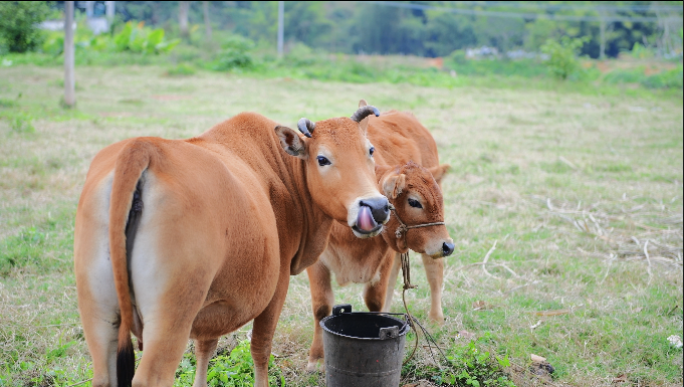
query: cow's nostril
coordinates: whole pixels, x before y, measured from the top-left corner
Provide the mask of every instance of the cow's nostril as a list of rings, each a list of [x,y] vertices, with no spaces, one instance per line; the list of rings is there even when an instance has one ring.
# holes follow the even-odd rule
[[[385,197],[380,197],[376,198],[368,198],[363,200],[359,202],[360,205],[369,207],[372,213],[374,220],[379,223],[384,223],[388,219],[389,215],[389,203]]]
[[[454,250],[454,246],[455,247],[453,243],[444,242],[442,247],[443,251],[443,256],[448,256],[452,254]]]

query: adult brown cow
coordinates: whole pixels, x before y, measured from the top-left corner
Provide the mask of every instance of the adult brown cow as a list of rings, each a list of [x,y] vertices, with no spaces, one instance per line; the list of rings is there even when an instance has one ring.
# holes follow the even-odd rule
[[[439,165],[436,145],[430,133],[410,114],[391,111],[369,121],[368,137],[376,146],[376,173],[380,187],[395,208],[394,214],[382,233],[382,237],[359,240],[341,224],[335,222],[328,246],[317,262],[308,268],[314,318],[314,337],[309,353],[308,370],[314,370],[317,364],[324,356],[320,320],[329,315],[334,301],[331,283],[332,272],[340,286],[350,282],[365,284],[364,300],[370,311],[388,310],[391,303],[393,291],[400,264],[399,256],[410,249],[421,253],[430,285],[432,303],[429,317],[436,322],[443,321],[441,298],[443,275],[443,260],[439,258],[450,255],[455,248],[444,223],[443,197],[439,184],[449,165]],[[366,106],[362,99],[360,106]]]
[[[272,338],[287,291],[290,277],[315,262],[325,247],[334,220],[345,222],[357,238],[376,236],[390,217],[387,199],[378,192],[374,171],[373,147],[366,137],[368,114],[378,113],[374,107],[363,107],[350,118],[334,118],[315,123],[303,118],[297,124],[303,135],[255,113],[242,113],[214,127],[201,135],[184,141],[145,137],[130,139],[108,146],[97,154],[91,165],[78,206],[75,230],[75,265],[79,306],[86,339],[94,363],[93,385],[171,386],[189,337],[196,341],[197,371],[194,386],[205,386],[208,362],[220,336],[230,332],[254,319],[251,348],[255,366],[255,387],[268,386],[267,367]],[[144,346],[144,354],[135,375],[131,331]]]

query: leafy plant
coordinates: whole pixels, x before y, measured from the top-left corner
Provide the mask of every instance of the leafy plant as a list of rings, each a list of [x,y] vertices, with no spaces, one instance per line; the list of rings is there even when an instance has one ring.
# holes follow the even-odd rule
[[[167,53],[180,43],[180,40],[176,39],[169,41],[164,41],[164,30],[160,28],[154,30],[144,27],[144,22],[134,23],[130,21],[125,24],[123,29],[113,37],[114,44],[117,51],[130,51],[135,53],[154,54]]]
[[[565,80],[572,74],[581,68],[577,59],[577,55],[580,49],[585,44],[586,38],[570,38],[565,36],[559,41],[552,39],[548,39],[545,44],[541,46],[542,52],[550,56],[545,63],[555,77]]]
[[[0,38],[11,52],[26,52],[34,49],[39,46],[42,40],[43,36],[37,25],[44,20],[50,11],[46,1],[2,1],[0,4]]]
[[[252,386],[254,382],[254,366],[250,350],[250,342],[247,340],[242,340],[233,350],[229,355],[219,355],[210,360],[207,375],[207,382],[208,386],[213,387],[219,386],[226,387],[243,387]],[[191,386],[195,377],[196,367],[193,355],[187,354],[184,357],[177,372],[175,386]],[[269,368],[273,371],[269,377],[269,385],[284,385],[284,378],[275,365],[273,361],[273,356],[271,355],[269,361]]]

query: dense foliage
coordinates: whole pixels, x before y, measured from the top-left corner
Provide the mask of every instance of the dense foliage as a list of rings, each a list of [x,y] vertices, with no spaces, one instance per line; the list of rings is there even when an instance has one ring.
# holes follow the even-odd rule
[[[0,52],[7,49],[11,52],[25,52],[31,50],[40,45],[43,36],[37,26],[37,24],[44,20],[50,12],[47,2],[41,1],[2,1],[0,4]]]
[[[312,48],[339,53],[406,54],[431,57],[447,56],[455,50],[479,46],[495,47],[501,53],[518,48],[537,53],[548,38],[559,39],[564,35],[573,38],[588,37],[580,49],[580,54],[596,58],[600,50],[600,23],[595,21],[555,20],[526,17],[503,17],[464,14],[432,10],[408,9],[360,2],[286,1],[285,6],[285,39],[288,46],[301,42]],[[681,9],[665,12],[648,10],[651,2],[625,1],[607,3],[562,1],[556,2],[516,2],[512,5],[501,2],[481,2],[421,1],[412,3],[477,12],[500,12],[508,14],[551,14],[563,17],[595,18],[599,16],[642,17],[658,18],[658,21],[618,21],[605,23],[606,55],[616,57],[621,51],[630,51],[636,42],[669,55],[675,46],[681,48],[681,36],[677,33],[681,27]],[[216,28],[233,32],[258,42],[275,43],[277,24],[277,2],[236,1],[232,2],[211,1],[209,5],[212,25]],[[125,19],[142,20],[169,30],[177,29],[177,6],[176,2],[130,1],[118,1],[117,12]],[[191,24],[203,24],[202,2],[192,1],[189,16]],[[681,6],[682,2],[664,2],[652,3],[658,6]],[[609,7],[626,7],[616,11]]]

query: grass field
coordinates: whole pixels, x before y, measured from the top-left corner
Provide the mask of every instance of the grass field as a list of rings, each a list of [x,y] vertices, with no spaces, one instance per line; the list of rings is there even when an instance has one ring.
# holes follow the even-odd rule
[[[441,161],[452,164],[452,172],[444,181],[447,223],[457,248],[447,260],[444,295],[445,325],[428,327],[451,356],[471,351],[489,352],[488,365],[495,355],[511,360],[505,372],[519,386],[549,385],[592,386],[673,386],[682,384],[682,350],[671,346],[666,337],[683,333],[682,252],[683,111],[681,98],[668,94],[611,93],[607,95],[573,92],[560,85],[536,89],[467,85],[451,88],[429,88],[403,84],[351,84],[282,78],[262,79],[200,71],[188,77],[169,77],[160,66],[89,67],[77,68],[77,109],[63,110],[60,106],[62,71],[58,68],[17,66],[0,69],[0,386],[68,385],[90,378],[89,358],[79,321],[72,263],[73,224],[76,205],[89,163],[98,150],[113,142],[133,136],[190,137],[239,112],[251,109],[290,126],[303,115],[313,120],[351,115],[361,97],[383,110],[411,110],[431,131],[439,147]],[[313,331],[307,277],[294,276],[274,341],[275,369],[289,386],[323,386],[323,373],[305,374],[306,355]],[[423,349],[404,371],[404,380],[428,386],[446,380]],[[412,262],[414,281],[420,287],[408,293],[409,306],[421,321],[427,321],[428,286],[418,258]],[[531,354],[546,357],[555,370],[552,380],[527,373]],[[336,289],[336,300],[363,309],[360,285]],[[246,337],[249,326],[221,342],[223,349]],[[392,309],[401,311],[398,294]],[[469,334],[479,338],[468,348]],[[178,375],[190,366],[189,355]],[[473,370],[468,366],[448,371]]]

